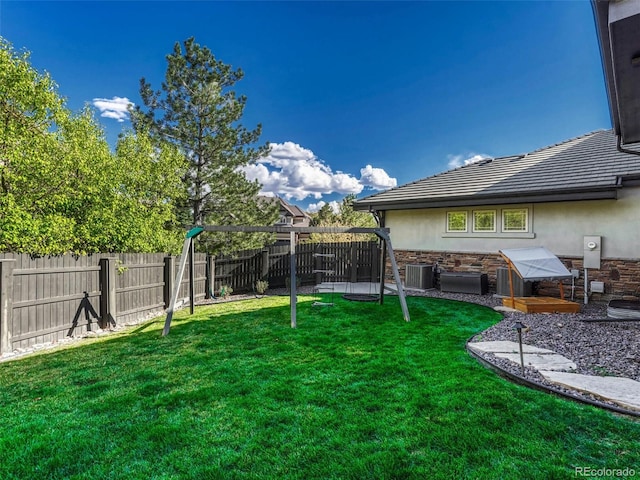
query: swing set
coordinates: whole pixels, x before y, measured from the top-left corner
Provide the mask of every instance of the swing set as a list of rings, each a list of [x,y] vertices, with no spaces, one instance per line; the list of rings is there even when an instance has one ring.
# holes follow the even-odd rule
[[[316,275],[316,284],[313,291],[329,293],[331,298],[329,302],[315,301],[313,306],[334,306],[333,298],[336,292],[343,292],[342,298],[350,301],[367,302],[375,302],[381,300],[381,293],[375,293],[375,284],[370,282],[375,279],[370,275],[371,281],[367,282],[367,289],[358,288],[358,255],[352,247],[346,255],[331,247],[331,244],[319,243],[314,254],[315,268],[311,272]],[[375,258],[369,258],[372,272],[374,271]],[[351,279],[344,282],[338,280],[344,280],[345,276]],[[344,269],[345,263],[349,268],[345,273]]]
[[[194,313],[195,290],[194,269],[194,240],[205,231],[215,232],[276,233],[289,233],[290,245],[290,290],[291,328],[297,328],[296,309],[297,298],[296,285],[296,253],[297,235],[301,233],[324,233],[333,234],[342,233],[365,234],[376,234],[384,243],[381,262],[384,266],[384,252],[388,251],[404,319],[407,322],[411,321],[390,237],[388,228],[340,227],[314,227],[252,226],[220,226],[206,225],[192,227],[188,230],[183,245],[182,254],[163,330],[162,336],[166,336],[169,332],[172,319],[187,261],[190,265],[189,292],[190,302],[190,314]],[[381,274],[379,303],[383,303],[384,293],[384,269]]]

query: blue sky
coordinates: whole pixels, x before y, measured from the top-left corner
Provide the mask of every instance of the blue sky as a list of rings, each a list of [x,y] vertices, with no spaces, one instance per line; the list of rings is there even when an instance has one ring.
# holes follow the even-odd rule
[[[291,202],[311,210],[355,192],[360,197],[441,172],[475,158],[523,153],[596,130],[611,127],[592,10],[589,1],[304,2],[34,1],[0,0],[0,34],[18,50],[30,50],[33,67],[51,74],[72,111],[93,105],[112,145],[121,129],[131,127],[126,118],[118,118],[118,99],[139,103],[139,78],[144,77],[158,89],[166,69],[165,57],[176,43],[192,36],[225,63],[244,69],[245,77],[235,89],[249,98],[242,123],[249,128],[263,124],[262,140],[273,143],[273,154],[246,172],[263,182],[266,192],[288,197]],[[114,110],[99,110],[107,104]]]

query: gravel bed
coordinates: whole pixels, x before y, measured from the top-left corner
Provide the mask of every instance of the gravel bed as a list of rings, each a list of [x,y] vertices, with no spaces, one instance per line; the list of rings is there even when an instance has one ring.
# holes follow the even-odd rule
[[[576,314],[551,313],[529,314],[508,309],[502,310],[502,299],[491,295],[469,295],[444,293],[435,290],[414,294],[456,300],[479,304],[492,308],[499,307],[503,316],[503,320],[471,338],[470,342],[505,340],[518,342],[517,332],[512,326],[519,321],[528,326],[528,331],[523,331],[522,336],[523,343],[552,350],[574,362],[577,367],[576,373],[588,375],[627,377],[640,382],[640,321],[618,321],[607,318],[607,304],[591,302],[587,305],[581,304],[581,311]],[[605,401],[587,393],[559,386],[548,381],[533,368],[525,367],[525,378],[555,391],[600,404],[604,406],[617,407],[614,403]],[[499,358],[490,353],[477,354],[484,360],[517,377],[522,377],[520,365],[505,359]]]

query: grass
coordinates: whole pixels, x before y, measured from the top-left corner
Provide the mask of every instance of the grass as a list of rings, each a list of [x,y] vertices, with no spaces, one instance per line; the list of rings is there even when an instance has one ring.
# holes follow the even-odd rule
[[[336,300],[335,307],[311,307],[314,297],[305,296],[298,302],[298,329],[290,329],[288,297],[271,297],[199,308],[192,318],[182,311],[175,316],[169,337],[160,337],[163,317],[121,335],[0,365],[0,477],[4,479],[314,479],[326,479],[575,478],[575,467],[639,469],[640,422],[511,384],[482,367],[463,350],[466,338],[500,320],[496,312],[479,306],[438,299],[408,297],[412,323],[403,322],[397,299],[388,297],[383,305]]]

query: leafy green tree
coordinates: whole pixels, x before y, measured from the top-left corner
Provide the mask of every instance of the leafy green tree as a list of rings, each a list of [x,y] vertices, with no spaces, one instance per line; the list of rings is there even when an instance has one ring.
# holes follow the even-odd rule
[[[178,251],[185,233],[177,221],[175,204],[181,201],[184,195],[181,179],[186,167],[183,157],[173,145],[165,144],[159,149],[145,132],[141,131],[137,133],[127,132],[120,137],[116,146],[115,171],[113,175],[118,181],[111,193],[112,197],[111,211],[117,220],[114,226],[114,232],[128,251],[140,252],[149,251]]]
[[[312,215],[311,225],[322,227],[352,227],[373,228],[377,227],[375,219],[370,213],[353,210],[353,204],[356,198],[355,194],[349,194],[341,200],[338,213],[334,212],[329,204],[324,204],[316,214]],[[319,234],[315,233],[310,235],[310,241],[326,243],[335,242],[368,241],[377,239],[376,234]]]
[[[56,93],[56,86],[49,75],[36,73],[30,66],[28,53],[17,54],[5,39],[0,39],[0,249],[17,249],[22,252],[35,239],[42,238],[55,249],[56,245],[68,242],[70,225],[64,218],[43,207],[49,193],[56,191],[57,184],[52,180],[51,173],[58,167],[53,160],[59,148],[55,133],[49,130],[51,125],[67,119],[62,101]],[[37,216],[32,215],[33,211],[39,212]]]
[[[176,42],[172,53],[167,56],[167,70],[160,90],[154,90],[143,77],[140,81],[140,93],[145,109],[138,105],[131,113],[135,130],[146,128],[155,139],[169,142],[176,146],[187,160],[188,168],[184,175],[185,201],[179,205],[179,220],[186,224],[241,225],[270,225],[278,218],[277,204],[261,201],[258,195],[260,188],[259,182],[248,181],[241,168],[255,162],[270,151],[268,145],[256,146],[261,133],[261,125],[250,131],[240,123],[246,103],[246,96],[236,94],[232,87],[244,77],[241,69],[233,69],[216,58],[208,48],[197,44],[192,37],[181,44]],[[202,239],[206,249],[213,253],[227,253],[264,244],[265,235],[209,234]]]
[[[158,251],[174,249],[179,241],[179,232],[165,228],[175,223],[173,200],[181,189],[182,159],[172,147],[156,148],[144,134],[126,135],[119,141],[116,154],[112,153],[105,139],[103,131],[88,108],[74,115],[66,107],[49,75],[39,73],[30,65],[28,53],[17,54],[9,43],[0,38],[0,250],[41,255],[71,252],[76,253],[136,251]]]

